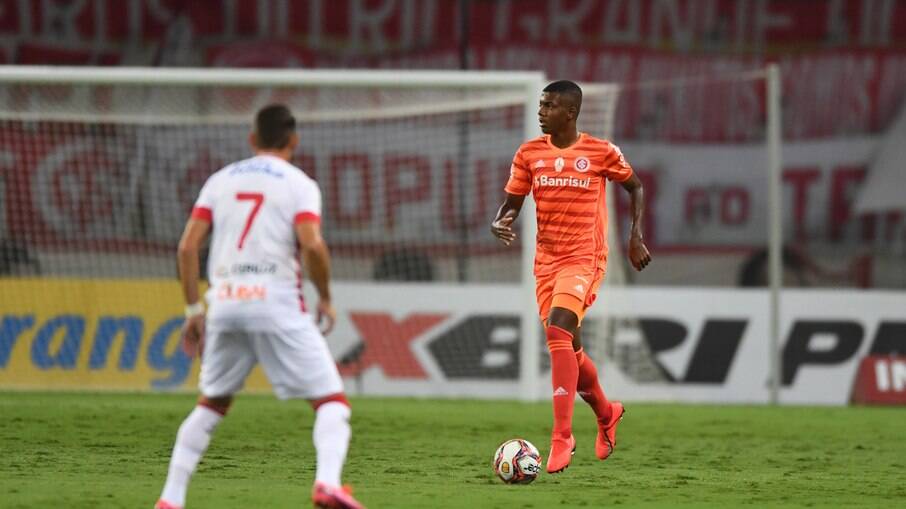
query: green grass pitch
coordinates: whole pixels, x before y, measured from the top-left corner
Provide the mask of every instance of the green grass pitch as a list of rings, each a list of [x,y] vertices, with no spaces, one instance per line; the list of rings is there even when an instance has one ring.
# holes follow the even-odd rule
[[[579,446],[570,469],[560,475],[543,474],[533,485],[507,487],[494,478],[489,458],[501,441],[521,436],[535,443],[546,457],[551,418],[549,403],[529,404],[462,400],[354,399],[353,404],[353,439],[344,476],[368,508],[519,508],[586,507],[890,507],[906,505],[906,410],[878,408],[787,408],[653,404],[628,404],[613,458],[600,463],[592,452],[595,430],[591,411],[578,400],[574,426]],[[0,393],[0,508],[151,508],[162,487],[175,431],[194,403],[193,395]],[[281,403],[269,396],[240,396],[218,431],[190,486],[187,508],[306,508],[315,467],[311,438],[312,410],[302,402]]]

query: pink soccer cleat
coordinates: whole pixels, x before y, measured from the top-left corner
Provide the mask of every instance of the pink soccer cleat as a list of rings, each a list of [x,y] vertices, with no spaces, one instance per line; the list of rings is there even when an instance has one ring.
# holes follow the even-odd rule
[[[598,421],[598,433],[596,439],[596,455],[601,460],[607,459],[612,453],[616,443],[616,429],[625,412],[623,405],[619,402],[611,402],[612,415],[610,420],[606,422]]]
[[[561,437],[552,438],[550,451],[547,463],[547,472],[552,474],[561,472],[569,466],[572,456],[575,452],[576,448],[576,442],[574,436],[571,434],[568,440]]]
[[[159,500],[158,500],[154,507],[154,509],[182,509],[182,507],[171,504],[167,502],[162,499],[161,499]]]
[[[348,486],[339,487],[330,485],[324,482],[316,481],[312,490],[312,499],[314,506],[318,508],[337,509],[364,509],[366,508],[353,497],[351,488]]]

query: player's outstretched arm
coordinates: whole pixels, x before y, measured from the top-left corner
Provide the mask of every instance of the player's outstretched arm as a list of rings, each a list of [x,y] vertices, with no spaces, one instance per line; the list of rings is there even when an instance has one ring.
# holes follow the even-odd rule
[[[508,193],[505,201],[501,206],[495,218],[492,222],[490,227],[491,233],[503,243],[508,246],[515,240],[517,236],[512,226],[519,214],[523,205],[525,199],[525,195],[516,195]]]
[[[644,209],[644,204],[643,185],[637,176],[633,173],[630,178],[620,184],[630,195],[630,201],[632,221],[631,228],[629,246],[629,256],[632,266],[638,271],[642,270],[651,262],[651,257],[648,249],[643,242],[642,231],[642,224]]]
[[[178,246],[177,262],[182,289],[186,304],[186,320],[183,331],[183,349],[187,355],[192,356],[200,353],[204,336],[204,309],[201,303],[198,288],[199,276],[199,253],[202,243],[210,231],[210,222],[193,218],[188,221]]]
[[[330,260],[329,251],[321,233],[320,224],[315,221],[305,221],[295,225],[295,231],[306,270],[319,295],[316,319],[319,325],[324,322],[321,329],[325,335],[332,331],[336,318],[336,313],[332,305],[329,282],[330,274]]]

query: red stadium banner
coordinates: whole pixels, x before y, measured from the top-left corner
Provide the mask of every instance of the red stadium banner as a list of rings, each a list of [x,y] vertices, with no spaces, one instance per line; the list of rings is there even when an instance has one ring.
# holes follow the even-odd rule
[[[869,355],[860,361],[859,368],[854,383],[852,398],[853,403],[861,404],[906,405],[906,355]]]
[[[419,48],[437,48],[456,43],[460,24],[459,1],[342,0],[301,2],[154,0],[129,1],[91,0],[79,2],[23,2],[15,0],[0,0],[0,37],[17,41],[63,44],[68,48],[88,49],[91,55],[109,47],[124,53],[140,44],[172,43],[180,30],[189,31],[201,46],[217,41],[300,38],[311,49],[348,54],[404,52]],[[687,0],[630,1],[610,0],[559,1],[555,0],[504,0],[470,3],[470,41],[474,44],[547,44],[599,47],[660,48],[682,51],[784,51],[795,45],[822,46],[896,47],[906,41],[906,3],[893,1],[817,0],[807,2],[714,0],[706,2]]]
[[[593,0],[570,2],[550,0],[471,2],[468,66],[474,69],[542,69],[550,76],[585,81],[634,82],[690,76],[712,76],[761,67],[769,60],[782,63],[787,139],[881,130],[893,118],[906,90],[906,2],[853,0],[798,2],[772,0],[755,2],[671,0],[645,1]],[[113,2],[106,0],[75,2],[24,2],[0,0],[0,63],[102,65],[194,65],[264,67],[356,67],[461,69],[458,1],[421,2],[388,0],[360,1],[261,2],[253,0],[194,2],[186,0]],[[634,122],[630,114],[621,118],[628,137]],[[713,131],[711,137],[687,141],[716,141]]]

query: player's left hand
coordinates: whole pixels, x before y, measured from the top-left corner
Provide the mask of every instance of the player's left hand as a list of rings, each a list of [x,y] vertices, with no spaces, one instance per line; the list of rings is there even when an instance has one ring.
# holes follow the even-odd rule
[[[632,266],[638,271],[643,270],[651,261],[651,257],[648,249],[645,245],[640,236],[634,235],[630,237],[629,248],[629,256]]]
[[[205,315],[202,313],[185,319],[182,331],[182,348],[185,354],[190,357],[201,356],[204,345],[205,323]]]
[[[317,323],[321,328],[322,334],[327,335],[332,331],[336,320],[336,311],[329,300],[320,300],[317,307],[317,313],[316,317]],[[324,322],[323,326],[320,325]]]

